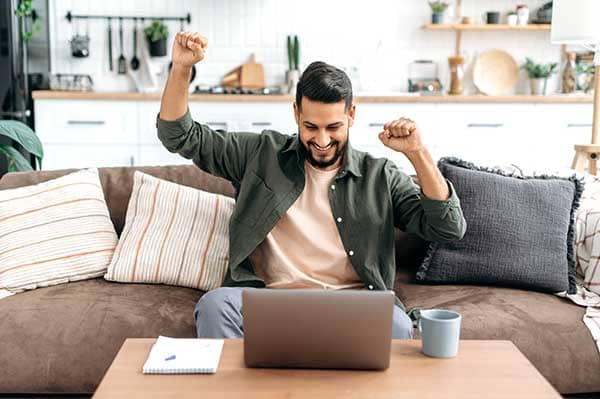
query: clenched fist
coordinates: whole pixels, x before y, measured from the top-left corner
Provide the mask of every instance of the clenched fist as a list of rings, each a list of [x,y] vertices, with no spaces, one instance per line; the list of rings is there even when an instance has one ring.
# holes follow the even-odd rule
[[[384,125],[384,130],[379,135],[379,139],[385,146],[398,152],[402,152],[406,155],[420,151],[424,148],[420,135],[420,131],[415,122],[410,119],[403,117],[397,120],[389,122]]]
[[[205,51],[208,45],[208,40],[196,32],[178,32],[175,37],[172,50],[172,60],[173,64],[185,67],[191,67],[198,62],[204,59]]]

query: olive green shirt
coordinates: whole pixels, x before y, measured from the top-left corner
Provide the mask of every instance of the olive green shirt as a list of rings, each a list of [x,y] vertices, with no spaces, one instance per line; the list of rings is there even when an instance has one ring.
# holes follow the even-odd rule
[[[158,137],[168,150],[191,160],[202,170],[229,180],[238,188],[236,205],[230,221],[229,268],[223,284],[227,286],[265,287],[265,282],[255,275],[249,256],[266,237],[303,191],[305,182],[304,157],[298,134],[289,135],[266,129],[261,134],[246,132],[227,132],[194,122],[189,112],[176,121],[166,121],[157,117]],[[356,150],[348,142],[341,166],[329,189],[329,199],[334,219],[341,218],[342,222],[336,224],[343,244],[352,265],[366,288],[377,290],[393,290],[396,273],[394,227],[407,232],[416,234],[425,240],[441,242],[462,239],[467,226],[457,196],[449,180],[450,197],[446,200],[428,199],[410,176],[398,169],[394,163],[384,158],[375,158],[366,153]],[[405,310],[404,306],[396,297],[396,303]]]

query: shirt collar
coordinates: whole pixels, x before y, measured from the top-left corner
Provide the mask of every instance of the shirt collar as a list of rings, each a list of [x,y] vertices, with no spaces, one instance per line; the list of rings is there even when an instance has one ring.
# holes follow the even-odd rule
[[[345,175],[345,170],[357,177],[362,177],[359,166],[360,159],[359,155],[355,149],[351,146],[350,142],[348,142],[340,170],[338,177],[341,177]],[[283,153],[293,152],[297,154],[299,162],[303,162],[300,144],[300,139],[298,133],[290,137],[291,142],[288,147],[282,150],[282,154]]]

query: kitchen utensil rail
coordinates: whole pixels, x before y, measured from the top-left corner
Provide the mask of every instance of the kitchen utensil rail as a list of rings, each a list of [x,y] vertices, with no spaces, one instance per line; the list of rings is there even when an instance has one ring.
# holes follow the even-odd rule
[[[74,19],[105,19],[134,20],[140,20],[143,22],[144,20],[177,21],[191,23],[191,15],[192,14],[188,13],[184,16],[169,16],[165,17],[151,16],[135,16],[113,15],[94,15],[78,14],[74,14],[70,11],[68,11],[65,17],[70,23]]]

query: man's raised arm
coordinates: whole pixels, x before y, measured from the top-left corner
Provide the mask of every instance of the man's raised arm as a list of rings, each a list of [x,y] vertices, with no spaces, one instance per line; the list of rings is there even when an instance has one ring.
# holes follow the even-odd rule
[[[178,32],[175,38],[172,51],[172,68],[162,96],[161,107],[157,120],[157,129],[158,137],[168,151],[179,154],[184,158],[193,160],[194,164],[209,173],[226,178],[231,181],[241,182],[250,159],[256,155],[260,142],[260,135],[252,133],[238,133],[212,129],[207,125],[198,123],[193,120],[188,109],[188,89],[191,71],[194,64],[203,60],[208,41],[198,33],[184,32]]]

